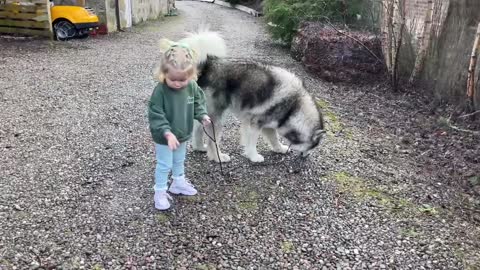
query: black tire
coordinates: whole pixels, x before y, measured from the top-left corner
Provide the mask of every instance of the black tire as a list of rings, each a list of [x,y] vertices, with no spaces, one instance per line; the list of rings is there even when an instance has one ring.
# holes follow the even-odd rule
[[[59,20],[61,21],[56,21],[53,26],[54,35],[55,39],[62,41],[64,41],[72,38],[76,36],[77,34],[77,30],[75,26],[70,22],[66,20]]]

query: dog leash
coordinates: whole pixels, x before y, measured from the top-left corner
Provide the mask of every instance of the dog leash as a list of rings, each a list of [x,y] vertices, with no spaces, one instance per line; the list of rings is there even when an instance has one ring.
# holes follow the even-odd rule
[[[213,133],[213,137],[209,135],[205,128],[206,127],[202,125],[204,133],[205,133],[208,138],[214,142],[216,149],[217,156],[219,161],[221,174],[222,176],[224,175],[223,171],[222,162],[219,153],[218,145],[216,140],[215,129],[213,120],[210,120],[211,122]]]
[[[215,144],[217,156],[219,161],[220,167],[220,171],[222,176],[224,176],[223,168],[221,158],[220,159],[218,144],[216,139],[215,126],[213,121],[211,120],[212,129],[213,133],[213,136],[209,135],[204,126],[202,126],[204,132],[209,139]],[[257,166],[261,166],[276,165],[282,164],[288,159],[282,159],[282,161],[274,163],[263,163],[259,165],[255,165]],[[289,144],[287,151],[284,153],[286,154],[289,152],[292,144]]]

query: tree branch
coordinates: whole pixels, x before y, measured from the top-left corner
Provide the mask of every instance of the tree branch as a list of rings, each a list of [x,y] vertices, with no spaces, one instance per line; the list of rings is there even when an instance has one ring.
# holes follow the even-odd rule
[[[363,47],[374,57],[385,66],[385,65],[384,61],[380,58],[367,47],[366,45],[356,38],[352,36],[341,31],[334,26],[327,18],[327,23],[337,32],[353,40]]]

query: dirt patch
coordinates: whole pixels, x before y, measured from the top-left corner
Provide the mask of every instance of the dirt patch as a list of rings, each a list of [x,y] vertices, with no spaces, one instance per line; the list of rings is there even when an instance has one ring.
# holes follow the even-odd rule
[[[409,194],[420,204],[435,204],[442,208],[451,210],[468,220],[480,223],[480,158],[478,154],[480,150],[480,123],[469,118],[461,116],[456,106],[432,102],[432,98],[421,89],[405,89],[401,92],[394,93],[387,84],[379,84],[375,87],[365,86],[355,86],[354,92],[352,86],[343,84],[331,88],[333,98],[330,102],[338,105],[344,119],[357,127],[368,130],[368,136],[378,141],[389,140],[391,145],[390,149],[398,158],[415,161],[415,175],[422,176],[410,185],[417,186],[417,191],[413,191]],[[372,144],[362,151],[373,158],[379,153],[376,145]],[[387,138],[395,138],[393,141]]]
[[[341,82],[358,83],[368,80],[377,80],[383,78],[384,72],[384,67],[381,61],[372,55],[372,53],[381,59],[381,42],[379,38],[369,33],[352,31],[344,32],[351,37],[348,37],[329,26],[320,23],[310,22],[305,22],[300,27],[298,32],[292,41],[291,54],[297,60],[302,61],[308,70],[321,78],[331,82]],[[355,38],[358,42],[351,38]],[[364,46],[359,43],[360,41]]]

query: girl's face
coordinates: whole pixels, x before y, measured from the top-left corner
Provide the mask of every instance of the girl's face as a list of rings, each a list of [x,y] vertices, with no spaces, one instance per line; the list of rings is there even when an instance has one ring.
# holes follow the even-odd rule
[[[189,81],[188,73],[187,75],[186,72],[179,70],[174,69],[170,69],[166,75],[165,79],[166,83],[169,87],[173,89],[180,90],[184,88],[188,85]]]

